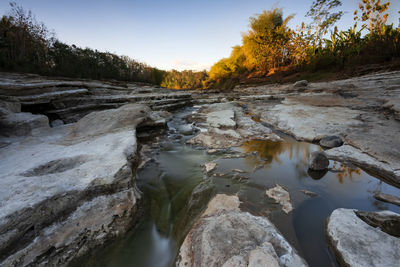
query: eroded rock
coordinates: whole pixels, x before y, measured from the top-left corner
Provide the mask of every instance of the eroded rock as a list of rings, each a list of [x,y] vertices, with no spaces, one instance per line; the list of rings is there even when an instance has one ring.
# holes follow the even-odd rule
[[[230,196],[218,194],[209,203],[207,208],[185,239],[180,249],[177,261],[177,266],[246,266],[308,266],[305,262],[297,253],[267,218],[254,216],[246,212],[240,211],[239,206],[240,202],[237,196]]]
[[[335,209],[328,219],[327,228],[327,235],[331,245],[334,249],[336,255],[340,263],[347,266],[398,266],[400,263],[398,256],[400,252],[400,239],[394,236],[390,235],[375,227],[368,224],[357,215],[355,210],[347,209]],[[394,216],[398,218],[400,217],[398,214],[389,211],[375,212],[374,214],[388,218]]]
[[[0,252],[0,265],[10,266],[31,265],[53,265],[62,266],[67,264],[110,239],[120,235],[126,231],[134,219],[137,208],[137,202],[140,197],[135,185],[135,170],[138,163],[137,153],[136,128],[140,123],[149,120],[150,109],[142,105],[127,105],[118,109],[93,113],[85,117],[75,124],[52,128],[39,125],[40,133],[33,128],[29,137],[0,138],[0,142],[10,142],[7,146],[0,148],[0,232],[1,239]]]

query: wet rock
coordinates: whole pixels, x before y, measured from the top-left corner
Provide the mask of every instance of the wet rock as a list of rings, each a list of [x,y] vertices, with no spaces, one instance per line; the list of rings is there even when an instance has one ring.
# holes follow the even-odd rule
[[[327,157],[324,152],[316,151],[315,151],[311,153],[309,160],[309,169],[316,171],[326,170],[327,169],[329,165],[329,161]]]
[[[65,124],[64,123],[62,120],[57,119],[57,120],[52,121],[50,124],[51,127],[57,127]]]
[[[305,262],[297,253],[267,218],[254,216],[246,212],[240,211],[239,207],[240,203],[237,196],[230,196],[218,194],[210,202],[206,210],[198,220],[185,239],[180,249],[176,265],[189,267],[192,266],[263,266],[268,263],[268,266],[308,266]]]
[[[379,192],[374,194],[374,198],[378,200],[394,204],[398,206],[400,206],[400,198],[396,196],[390,195]]]
[[[286,213],[288,213],[292,211],[293,209],[293,207],[290,201],[290,197],[289,192],[279,185],[274,186],[276,187],[267,190],[266,193],[267,196],[274,199],[275,200],[282,206],[282,210]]]
[[[379,174],[379,177],[383,178],[387,181],[393,184],[400,184],[400,171],[395,169],[397,167],[392,164],[378,160],[374,157],[352,146],[348,145],[343,145],[343,146],[326,150],[325,152],[329,159],[340,161],[347,161],[351,163],[355,163],[375,173]]]
[[[398,256],[400,252],[400,239],[396,237],[383,232],[380,228],[376,228],[367,223],[356,214],[355,210],[347,209],[335,209],[328,219],[327,228],[327,237],[330,242],[340,263],[345,266],[398,266],[400,262]],[[398,218],[398,214],[388,211],[372,213],[381,217],[391,218],[394,216]]]
[[[315,197],[319,195],[318,194],[314,192],[306,190],[301,190],[299,191],[306,195],[311,197]]]
[[[213,162],[208,162],[210,163],[206,163],[205,166],[206,172],[208,173],[212,171],[217,167],[217,163]]]
[[[198,135],[187,141],[186,143],[209,148],[214,149],[228,148],[241,145],[243,142],[255,139],[260,139],[279,140],[281,139],[268,128],[259,123],[253,121],[250,116],[246,114],[240,106],[234,103],[229,102],[207,105],[203,106],[199,111],[198,118],[196,121],[197,127],[202,129]]]
[[[240,169],[232,169],[232,172],[241,173],[245,173],[247,172]]]
[[[308,81],[306,80],[301,80],[296,82],[292,85],[295,87],[304,87],[308,86]]]
[[[319,180],[321,179],[325,176],[328,171],[328,169],[320,170],[318,171],[309,169],[308,168],[307,173],[311,178],[315,180]]]
[[[321,138],[320,142],[319,142],[322,147],[328,148],[339,147],[343,145],[343,141],[341,137],[337,136],[327,136],[322,138]]]
[[[189,124],[184,124],[186,125],[181,125],[178,127],[178,131],[182,134],[185,135],[189,135],[193,134],[193,125]]]

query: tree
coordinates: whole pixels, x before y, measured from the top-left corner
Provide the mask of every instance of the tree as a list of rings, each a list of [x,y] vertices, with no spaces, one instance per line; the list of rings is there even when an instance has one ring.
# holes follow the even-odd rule
[[[370,34],[375,34],[380,35],[382,28],[386,23],[388,16],[389,15],[385,12],[389,9],[390,2],[385,0],[383,4],[381,0],[363,0],[359,5],[359,10],[362,12],[359,15],[357,9],[354,13],[354,21],[361,20],[363,23],[363,27],[369,30]]]
[[[337,0],[315,0],[312,4],[309,11],[307,12],[306,16],[312,18],[312,23],[308,26],[314,30],[314,46],[320,47],[322,44],[322,39],[323,35],[327,34],[329,29],[342,17],[343,11],[332,12],[332,10],[342,5],[341,1]]]
[[[273,68],[276,68],[284,64],[285,61],[288,57],[288,52],[287,45],[291,38],[292,31],[287,27],[287,23],[293,18],[293,14],[283,19],[282,10],[277,8],[269,11],[265,11],[255,17],[250,17],[250,29],[248,33],[243,36],[243,49],[246,60],[245,64],[249,70],[253,68],[260,71],[266,71]]]

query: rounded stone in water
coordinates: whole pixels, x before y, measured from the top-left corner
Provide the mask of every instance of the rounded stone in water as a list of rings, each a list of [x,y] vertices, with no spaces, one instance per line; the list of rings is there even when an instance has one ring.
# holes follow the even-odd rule
[[[309,163],[309,169],[317,171],[319,171],[327,169],[329,165],[329,161],[327,157],[324,152],[316,151],[311,153]]]

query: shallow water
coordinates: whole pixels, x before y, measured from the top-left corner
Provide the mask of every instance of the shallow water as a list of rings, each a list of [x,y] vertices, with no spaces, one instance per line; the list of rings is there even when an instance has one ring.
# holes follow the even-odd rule
[[[307,157],[309,153],[321,149],[317,145],[301,142],[285,137],[283,142],[277,142],[254,140],[230,151],[216,155],[208,155],[205,150],[200,150],[184,144],[190,136],[181,135],[174,130],[185,122],[181,118],[194,110],[190,108],[177,115],[169,124],[170,130],[168,136],[153,153],[154,160],[139,172],[139,187],[144,193],[147,212],[137,227],[128,233],[125,238],[110,245],[95,255],[86,265],[91,266],[173,266],[179,247],[200,209],[188,210],[188,201],[194,188],[205,179],[209,179],[204,172],[203,164],[212,160],[218,163],[214,176],[210,177],[217,193],[237,194],[242,202],[241,208],[259,216],[267,216],[306,260],[310,266],[333,266],[337,264],[328,246],[325,236],[325,221],[335,208],[351,208],[367,211],[371,211],[388,209],[400,213],[400,207],[375,200],[372,193],[377,190],[387,194],[400,195],[400,190],[377,179],[358,168],[331,161],[330,166],[332,170],[323,175],[307,172]],[[265,195],[265,191],[278,183],[289,191],[294,210],[288,214],[282,212],[281,206]],[[306,190],[318,193],[317,197],[310,197],[299,191]],[[248,155],[240,158],[223,158],[227,156],[233,157],[244,153]],[[240,169],[246,173],[235,174],[231,169]],[[204,207],[207,201],[198,205]]]

